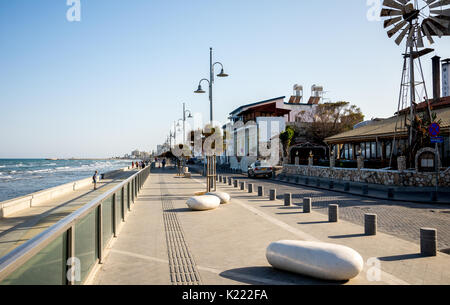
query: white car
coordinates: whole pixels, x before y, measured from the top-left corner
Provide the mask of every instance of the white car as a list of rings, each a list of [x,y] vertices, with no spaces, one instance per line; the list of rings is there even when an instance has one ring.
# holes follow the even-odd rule
[[[273,173],[273,168],[268,162],[264,161],[256,161],[255,163],[251,164],[248,168],[248,177],[254,177],[263,176],[268,178],[272,177]]]

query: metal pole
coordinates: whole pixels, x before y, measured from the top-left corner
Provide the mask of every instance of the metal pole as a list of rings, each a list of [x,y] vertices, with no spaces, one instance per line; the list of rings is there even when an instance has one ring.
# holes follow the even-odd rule
[[[413,128],[414,112],[413,110],[415,98],[415,84],[414,69],[414,65],[413,50],[414,52],[413,46],[413,42],[410,42],[410,123],[411,125],[409,139],[409,148],[410,150],[412,146],[413,136]],[[411,28],[412,26],[412,21],[410,24]]]
[[[185,124],[186,118],[185,114],[186,112],[185,107],[185,103],[183,103],[183,143],[184,145],[186,141],[185,136]]]

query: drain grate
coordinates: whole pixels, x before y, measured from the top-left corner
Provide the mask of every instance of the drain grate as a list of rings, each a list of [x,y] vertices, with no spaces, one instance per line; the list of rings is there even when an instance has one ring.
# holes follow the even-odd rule
[[[182,228],[178,220],[176,213],[172,212],[174,208],[172,201],[168,196],[168,192],[161,180],[161,187],[160,187],[163,212],[163,217],[165,229],[169,263],[171,281],[173,285],[200,285],[201,283],[200,277],[194,260],[191,255],[183,234]]]

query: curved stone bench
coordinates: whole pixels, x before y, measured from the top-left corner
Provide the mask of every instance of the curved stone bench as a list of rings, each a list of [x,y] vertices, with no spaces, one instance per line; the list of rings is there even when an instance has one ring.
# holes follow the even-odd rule
[[[222,192],[212,192],[205,194],[208,195],[215,196],[219,198],[221,202],[221,204],[228,204],[230,202],[231,198],[231,197],[228,193]]]
[[[303,275],[325,280],[340,281],[348,280],[354,278],[362,271],[364,263],[363,259],[359,253],[349,247],[328,243],[284,240],[270,244],[266,252],[266,256],[268,261],[274,268]]]
[[[186,203],[191,210],[198,211],[204,211],[211,210],[215,209],[219,207],[221,203],[220,199],[216,196],[206,195],[202,195],[204,196],[199,196],[191,197]]]

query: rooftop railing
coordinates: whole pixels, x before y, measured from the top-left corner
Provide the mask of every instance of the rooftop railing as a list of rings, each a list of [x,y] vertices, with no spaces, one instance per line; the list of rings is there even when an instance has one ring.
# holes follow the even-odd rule
[[[88,203],[84,206],[61,220],[33,238],[18,247],[0,259],[0,285],[75,285],[85,283],[98,263],[102,263],[105,250],[112,238],[117,236],[119,227],[125,220],[134,203],[139,192],[150,173],[150,167],[146,167],[110,190]]]

